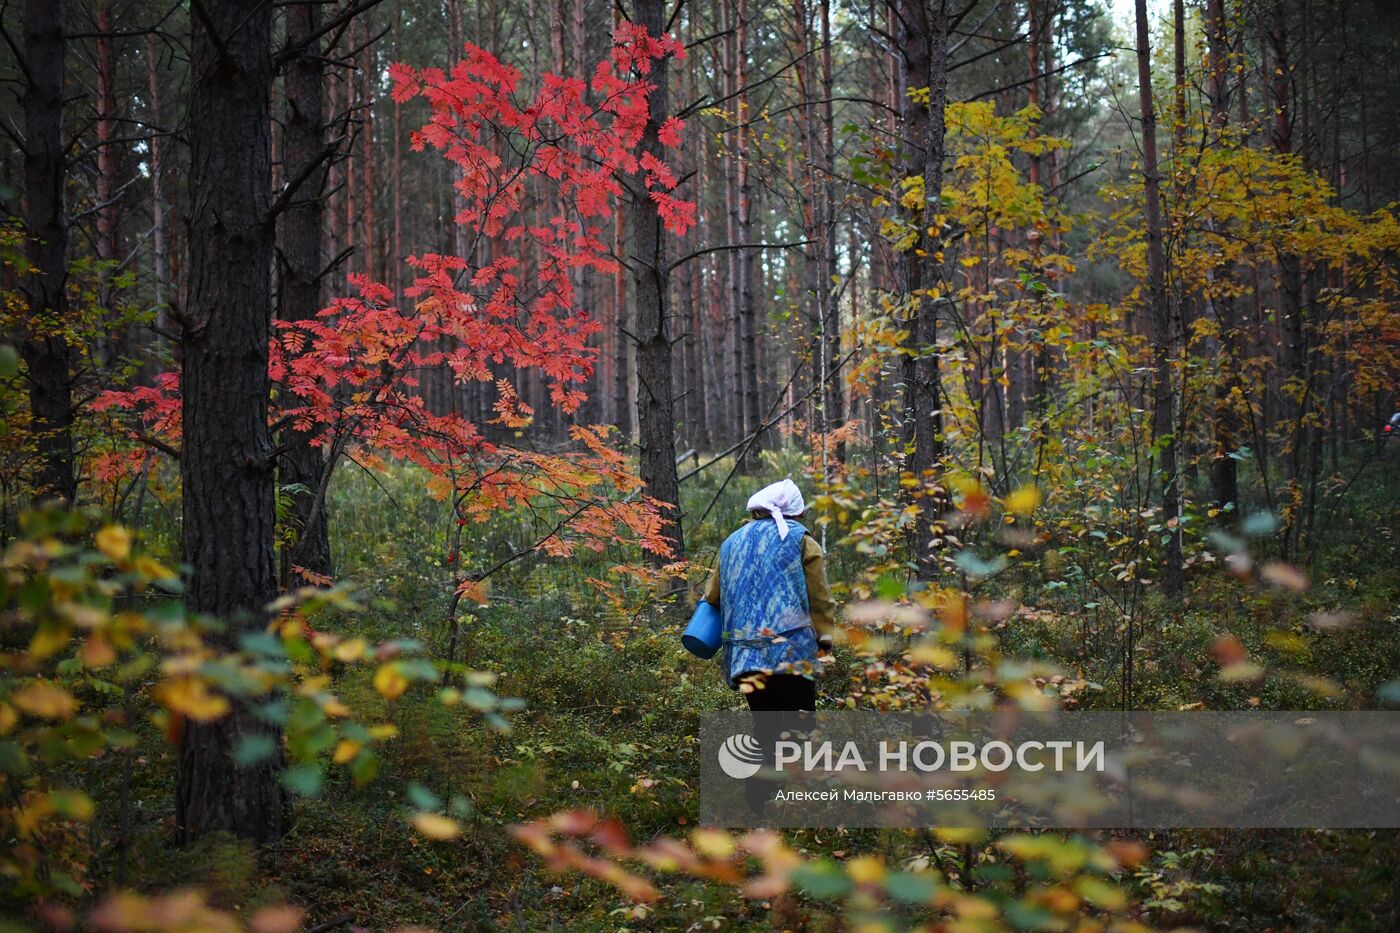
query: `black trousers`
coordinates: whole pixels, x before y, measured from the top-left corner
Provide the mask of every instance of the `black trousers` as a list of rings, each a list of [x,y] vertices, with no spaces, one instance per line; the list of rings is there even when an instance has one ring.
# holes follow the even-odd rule
[[[742,682],[747,677],[757,676],[763,684],[762,689],[755,689],[745,695],[751,711],[815,711],[816,695],[816,685],[814,680],[797,674],[785,673],[758,675],[746,673],[737,678]]]
[[[759,676],[763,685],[762,689],[755,689],[745,695],[751,712],[815,712],[816,685],[814,680],[797,674],[778,673]],[[746,801],[754,816],[761,819],[766,804],[784,783],[758,776],[746,780],[744,790]],[[774,723],[763,721],[756,721],[752,731],[764,750],[764,768],[773,768],[773,749],[779,736]]]

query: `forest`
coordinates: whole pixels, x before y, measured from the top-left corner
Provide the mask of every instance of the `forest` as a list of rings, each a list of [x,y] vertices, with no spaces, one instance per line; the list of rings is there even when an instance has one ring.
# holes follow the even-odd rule
[[[700,823],[700,717],[754,699],[682,648],[680,634],[752,492],[789,477],[805,495],[804,527],[821,547],[838,618],[816,685],[818,710],[1379,711],[1400,707],[1400,7],[1381,0],[2,0],[0,16],[0,931],[661,930],[1380,930],[1400,928],[1400,837],[1395,829],[729,829]]]

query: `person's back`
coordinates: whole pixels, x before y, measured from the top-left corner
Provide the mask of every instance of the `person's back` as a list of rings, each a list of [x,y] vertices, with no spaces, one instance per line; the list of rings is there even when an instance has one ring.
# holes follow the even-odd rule
[[[724,677],[731,686],[741,690],[755,716],[751,732],[764,750],[764,768],[773,768],[772,753],[779,731],[792,720],[767,713],[816,711],[816,678],[820,671],[820,655],[830,650],[834,611],[821,546],[797,520],[805,513],[805,501],[791,479],[770,485],[751,496],[746,507],[751,517],[723,542],[703,599],[720,611]],[[773,794],[774,784],[760,775],[745,782],[744,795],[754,813],[760,815]]]
[[[724,638],[724,668],[731,684],[746,673],[779,672],[809,674],[818,649],[812,626],[804,561],[805,527],[793,521],[787,522],[787,535],[781,535],[773,519],[758,519],[745,523],[725,540],[720,549],[718,571]]]
[[[751,517],[724,541],[703,598],[721,612],[722,670],[728,684],[744,691],[751,709],[814,709],[820,654],[829,649],[835,611],[827,582],[822,547],[797,520],[806,510],[801,494],[791,480],[783,480],[755,493],[747,503]]]

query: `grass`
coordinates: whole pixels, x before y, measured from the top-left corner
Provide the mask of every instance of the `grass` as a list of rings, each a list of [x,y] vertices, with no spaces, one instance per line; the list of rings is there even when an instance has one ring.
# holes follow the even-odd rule
[[[651,908],[636,908],[603,884],[577,876],[555,877],[510,840],[509,824],[583,806],[617,817],[635,839],[688,831],[698,817],[696,739],[701,711],[741,707],[740,697],[722,685],[715,665],[690,658],[677,645],[678,618],[653,609],[629,619],[615,617],[585,579],[603,568],[578,560],[515,564],[493,582],[494,601],[464,617],[464,638],[469,666],[499,673],[497,692],[526,700],[509,733],[494,732],[461,708],[446,708],[412,691],[393,707],[399,731],[378,781],[364,789],[332,776],[316,799],[299,801],[291,835],[258,858],[239,842],[214,838],[187,852],[170,848],[172,753],[152,734],[145,735],[134,771],[135,836],[125,881],[140,888],[200,882],[220,905],[239,908],[286,899],[309,906],[311,923],[349,914],[370,930],[415,923],[444,929],[578,930],[780,928],[842,929],[841,920],[814,903],[788,904],[781,913],[723,887],[663,878],[663,899]],[[1366,493],[1374,500],[1336,512],[1334,533],[1349,542],[1372,507],[1390,523],[1372,533],[1369,550],[1352,542],[1319,557],[1320,581],[1304,596],[1259,590],[1214,572],[1198,575],[1184,610],[1145,606],[1139,652],[1139,707],[1171,710],[1195,702],[1214,708],[1304,708],[1374,707],[1377,688],[1400,669],[1394,497],[1391,489]],[[1230,929],[1379,929],[1394,923],[1400,845],[1395,832],[1191,832],[1139,834],[1155,853],[1134,884],[1149,921]],[[406,473],[375,479],[348,469],[335,485],[331,512],[337,563],[367,596],[369,608],[341,623],[369,639],[416,637],[439,654],[445,642],[450,573],[442,563],[448,516]],[[1085,704],[1113,707],[1115,627],[1059,603],[1029,571],[1005,589],[1047,611],[1007,620],[999,635],[1014,653],[1045,658],[1105,683]],[[692,524],[714,497],[710,518],[690,535],[691,551],[703,562],[741,514],[744,493],[736,483],[720,489],[726,465],[719,465],[687,488],[685,510]],[[924,837],[903,831],[790,832],[793,846],[812,854],[879,852],[892,861],[930,856]],[[470,802],[466,834],[453,842],[431,842],[408,830],[405,788],[412,782]],[[1234,635],[1270,672],[1259,685],[1225,685],[1213,676],[1210,647],[1221,634]],[[470,559],[483,562],[521,531],[506,523],[475,539]],[[385,703],[365,680],[347,675],[336,685],[353,707],[372,708]],[[1342,632],[1319,631],[1307,623],[1313,611],[1355,608],[1355,623]],[[835,547],[834,573],[850,573],[858,558]],[[1328,697],[1301,677],[1324,676],[1341,690]],[[98,874],[115,879],[118,856],[108,847]],[[829,696],[842,693],[839,676],[822,687]],[[109,802],[116,790],[109,785],[95,790]]]

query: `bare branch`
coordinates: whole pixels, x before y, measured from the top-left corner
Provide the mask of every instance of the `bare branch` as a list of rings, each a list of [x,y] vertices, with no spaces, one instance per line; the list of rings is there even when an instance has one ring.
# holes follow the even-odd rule
[[[784,243],[749,243],[725,244],[697,250],[684,256],[669,264],[668,272],[674,270],[683,264],[710,253],[721,251],[751,249],[789,249],[809,245],[817,241],[811,239]]]

